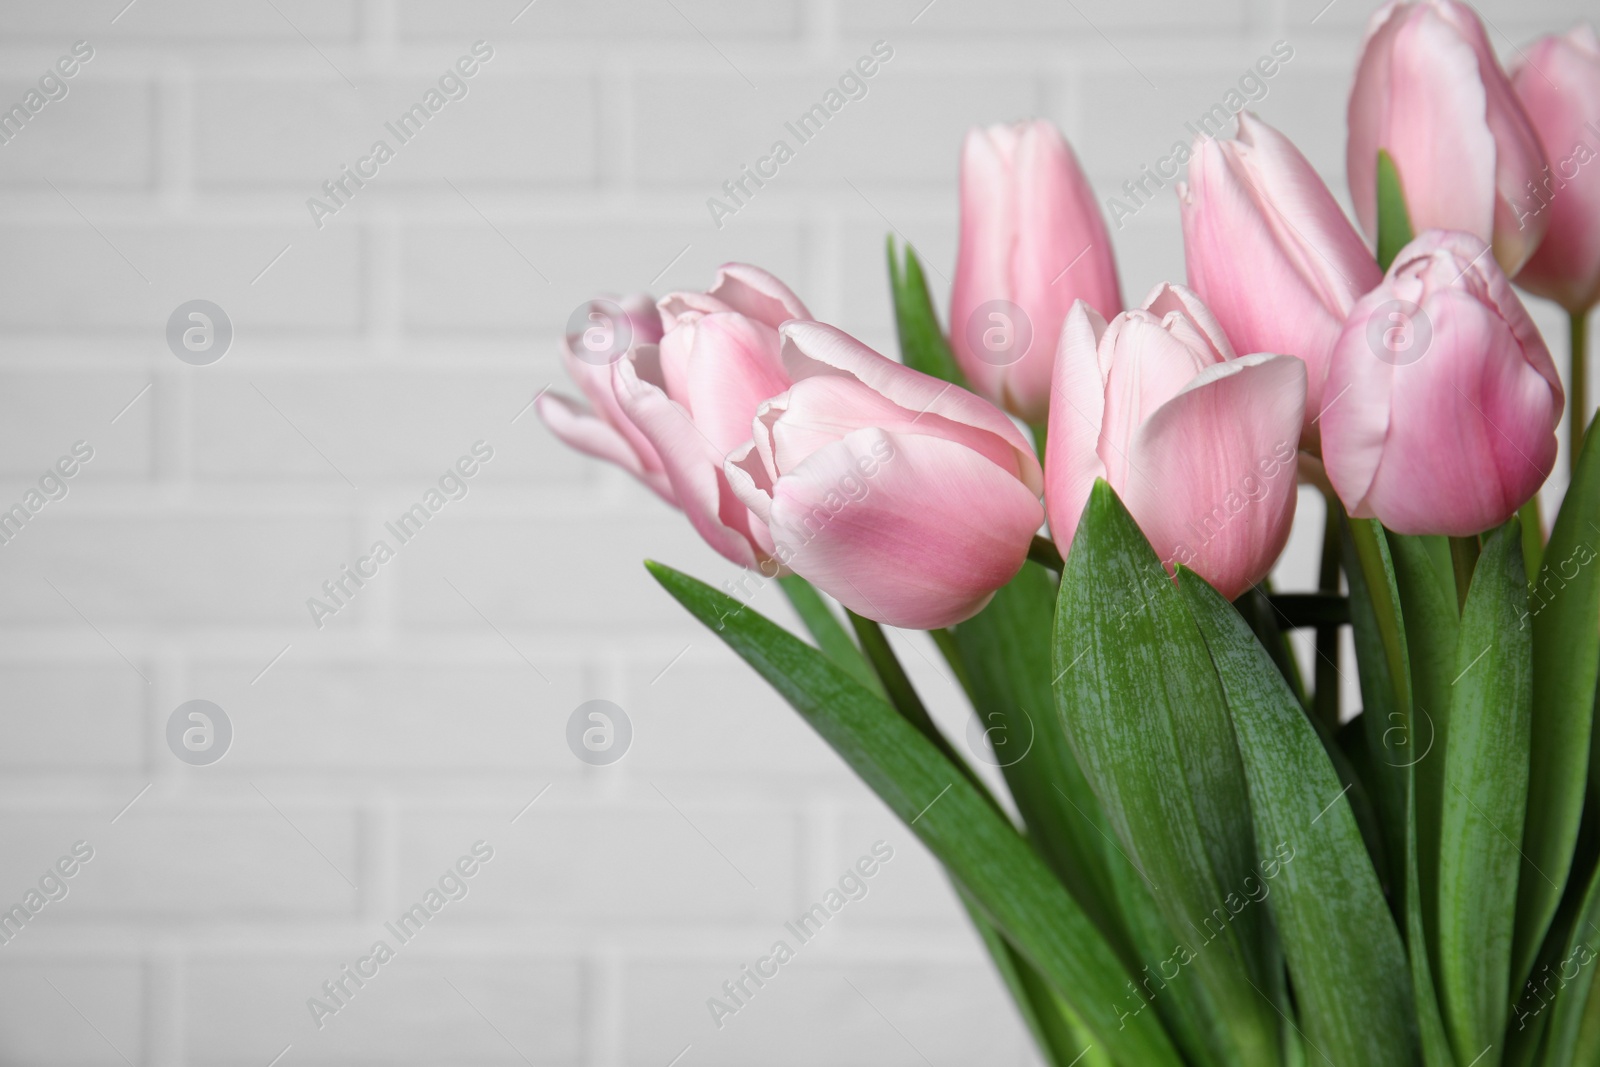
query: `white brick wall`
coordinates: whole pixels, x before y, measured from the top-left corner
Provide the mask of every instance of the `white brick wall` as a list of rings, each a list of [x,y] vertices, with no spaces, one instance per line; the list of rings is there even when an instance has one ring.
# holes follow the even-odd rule
[[[586,1066],[1034,1063],[1026,1038],[932,860],[789,710],[653,584],[639,562],[653,556],[718,582],[733,575],[680,521],[624,476],[564,451],[523,407],[559,374],[554,338],[573,306],[596,291],[700,286],[720,261],[750,258],[787,278],[818,313],[882,346],[891,343],[881,240],[891,226],[922,248],[941,301],[954,263],[956,147],[966,125],[1044,113],[1067,129],[1104,194],[1183,135],[1182,123],[1278,37],[1297,49],[1261,106],[1342,189],[1342,105],[1367,0],[1290,0],[869,0],[273,0],[273,4],[159,0],[0,1],[0,102],[10,102],[79,38],[96,55],[0,156],[0,501],[8,505],[79,439],[95,458],[0,554],[0,902],[14,901],[78,839],[96,849],[69,889],[0,951],[0,1064],[494,1064]],[[704,1003],[880,837],[897,851],[871,889],[719,1032]],[[704,202],[881,37],[895,52],[870,85],[739,214],[716,230]],[[480,438],[496,455],[437,518],[319,631],[304,602]],[[479,838],[496,849],[469,887],[318,1031],[305,1002]],[[496,52],[455,99],[320,231],[304,204],[478,38]],[[1143,210],[1116,238],[1128,296],[1182,272],[1175,209]],[[563,740],[568,714],[595,696],[618,701],[633,718],[635,749],[612,768],[580,764]],[[167,716],[194,697],[216,701],[233,720],[233,749],[214,767],[181,764],[166,747]],[[220,364],[192,368],[166,350],[167,315],[194,297],[225,307],[236,337]],[[1483,5],[1504,50],[1578,14],[1577,0],[1493,0]],[[946,726],[961,736],[962,708],[917,643],[905,655]],[[1310,537],[1293,543],[1290,581],[1310,574]],[[790,618],[772,589],[756,605]]]

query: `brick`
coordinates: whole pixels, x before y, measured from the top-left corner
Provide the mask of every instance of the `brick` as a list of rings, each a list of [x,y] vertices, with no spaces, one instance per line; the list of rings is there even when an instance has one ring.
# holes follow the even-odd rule
[[[50,209],[61,219],[57,224],[0,225],[0,283],[11,296],[0,308],[0,330],[136,330],[147,351],[166,359],[166,321],[178,305],[193,298],[209,299],[223,307],[234,326],[234,352],[243,351],[262,329],[291,328],[349,329],[361,322],[360,232],[353,227],[304,237],[263,277],[261,273],[288,242],[282,228],[184,224],[119,224],[92,198],[74,197],[87,222],[58,200]]]
[[[100,772],[135,769],[143,763],[144,719],[148,700],[147,687],[124,664],[70,660],[55,662],[8,663],[4,667],[9,705],[15,710],[7,744],[0,753],[0,765],[24,772],[48,769]]]
[[[968,929],[970,924],[940,864],[879,799],[868,797],[842,808],[834,819],[829,839],[830,845],[807,873],[811,883],[805,887],[803,908],[815,901],[880,840],[895,851],[868,883],[869,895],[845,908],[838,918],[841,928],[877,929],[915,923],[934,926],[949,932]],[[947,730],[962,754],[966,755],[965,730]]]
[[[507,483],[575,484],[585,479],[588,469],[580,456],[537,427],[537,417],[530,408],[514,423],[510,421],[550,379],[523,374],[479,372],[461,369],[420,372],[403,371],[284,374],[216,374],[197,379],[194,386],[193,452],[196,476],[235,484],[239,479],[280,482],[290,479],[344,485],[340,475],[294,432],[297,426],[357,485],[390,484],[385,514],[410,506],[480,440],[495,452],[466,483],[466,500],[506,495]],[[558,391],[577,391],[563,382]],[[376,523],[369,533],[382,535]]]
[[[437,774],[470,771],[513,773],[578,769],[563,741],[564,718],[583,698],[573,668],[546,660],[541,668],[550,681],[542,681],[529,666],[507,655],[511,662],[395,662],[389,658],[298,661],[293,651],[256,685],[249,682],[267,660],[207,665],[192,672],[191,691],[219,702],[231,716],[239,743],[214,773],[250,777],[268,769],[329,773],[384,771]]]
[[[348,522],[303,516],[219,517],[165,510],[156,516],[84,517],[70,513],[52,514],[47,506],[5,549],[28,557],[30,566],[0,572],[0,623],[12,625],[62,624],[82,648],[102,651],[101,641],[76,613],[74,607],[97,626],[263,622],[300,628],[306,617],[305,601],[352,556],[357,544]],[[59,594],[43,581],[46,577],[60,589]],[[263,663],[273,652],[263,647]],[[365,614],[359,601],[351,610]]]
[[[0,967],[0,1028],[5,1032],[5,1057],[12,1062],[36,1064],[115,1065],[141,1061],[145,1029],[142,1021],[144,974],[139,962],[87,957],[75,953],[46,960]]]
[[[349,186],[353,210],[375,199],[373,189],[405,184],[436,186],[453,198],[443,179],[476,185],[488,182],[587,182],[593,178],[595,123],[592,83],[584,77],[530,78],[515,75],[497,55],[464,82],[467,95],[448,100],[417,133],[403,128],[404,140],[387,128],[428,92],[472,42],[464,39],[454,52],[440,53],[435,64],[410,77],[363,78],[359,94],[345,85],[257,79],[216,81],[201,86],[196,95],[196,169],[199,182],[209,185],[247,186],[282,185],[309,229],[312,219],[304,200],[325,196],[323,182],[339,179],[344,165],[353,169],[380,139],[396,154],[380,166],[366,187]]]
[[[97,45],[132,39],[158,42],[164,46],[199,40],[300,42],[302,33],[321,44],[352,40],[357,27],[357,0],[274,0],[282,14],[275,13],[269,4],[260,8],[223,6],[200,0],[176,0],[170,3],[129,5],[127,0],[65,0],[47,5],[30,4],[22,0],[0,2],[0,20],[8,27],[8,34],[21,38],[43,37],[67,43],[85,36]]]
[[[318,957],[250,956],[230,959],[200,958],[185,968],[185,1046],[196,1063],[258,1066],[291,1042],[296,1062],[323,1064],[432,1062],[445,1049],[453,1063],[576,1065],[582,1052],[582,976],[572,962],[507,957],[485,958],[450,954],[429,943],[405,945],[360,988],[336,1014],[324,1017],[319,1031],[305,1002],[344,966],[367,954],[374,940],[389,937],[379,922],[369,930],[351,931]]]
[[[705,188],[704,197],[720,196],[722,182],[739,178],[741,165],[755,166],[782,139],[795,154],[770,181],[774,187],[825,185],[845,203],[858,196],[846,185],[888,181],[954,187],[962,136],[972,124],[1025,118],[1039,109],[1038,86],[1033,78],[1008,71],[940,71],[904,47],[866,83],[866,96],[846,102],[817,130],[814,123],[801,130],[805,139],[786,127],[823,100],[858,57],[869,52],[870,41],[857,50],[802,74],[762,78],[763,93],[733,91],[715,76],[656,75],[637,78],[633,103],[636,177],[641,182],[671,182]],[[760,188],[751,199],[759,204],[768,191]]]
[[[38,918],[12,942],[20,947],[29,936],[108,917],[131,921],[153,917],[258,919],[350,915],[359,897],[345,877],[359,886],[365,875],[358,860],[357,822],[348,810],[308,808],[295,803],[293,790],[269,782],[232,804],[200,801],[187,810],[146,795],[111,823],[118,810],[137,793],[141,785],[129,777],[125,798],[108,801],[100,808],[55,814],[10,813],[1,832],[0,877],[7,900],[18,899],[56,859],[81,839],[94,848],[94,855],[71,880],[68,897],[48,905]]]
[[[943,210],[932,214],[920,199],[897,196],[897,188],[876,189],[866,192],[889,222],[857,197],[840,229],[841,306],[837,324],[888,355],[897,357],[898,343],[895,332],[885,244],[886,234],[894,233],[897,246],[909,240],[921,262],[929,290],[943,322],[947,323],[949,298],[957,255],[958,201],[954,189],[934,196]]]
[[[597,519],[566,513],[531,519],[487,518],[433,525],[405,549],[399,596],[399,616],[407,625],[422,628],[448,627],[482,633],[486,644],[499,641],[444,579],[448,577],[483,615],[500,627],[545,627],[567,631],[589,627],[607,631],[649,625],[667,645],[704,638],[704,629],[668,596],[641,565],[643,558],[660,559],[719,587],[743,572],[711,552],[682,517],[658,503],[644,503],[638,513]],[[530,553],[527,547],[536,536],[549,550]]]
[[[779,38],[795,34],[799,22],[798,3],[788,0],[752,5],[730,0],[680,0],[678,14],[669,7],[643,7],[620,0],[593,0],[579,9],[540,3],[522,11],[528,0],[467,0],[443,6],[423,0],[401,0],[397,5],[397,26],[403,39],[451,39],[465,33],[489,32],[545,39],[560,37],[593,38],[605,43],[619,38],[658,42],[699,41],[699,31],[716,41],[734,37]]]
[[[92,459],[82,464],[73,459],[77,472],[67,481],[66,501],[83,488],[109,479],[146,477],[151,473],[153,404],[150,394],[118,417],[119,412],[152,380],[149,376],[101,371],[75,374],[6,370],[0,373],[0,458],[0,498],[7,506],[66,455],[69,459],[73,444],[81,440],[95,450]]]
[[[783,1067],[825,1063],[851,1067],[890,1064],[907,1067],[939,1061],[1004,1065],[1029,1063],[1026,1034],[993,973],[984,966],[888,962],[877,958],[823,959],[821,950],[808,944],[718,1030],[705,1003],[744,964],[754,963],[783,932],[780,924],[765,942],[753,943],[747,956],[700,963],[648,962],[629,967],[625,994],[630,1012],[625,1062],[640,1067],[665,1062],[686,1043],[692,1043],[695,1062],[710,1065],[762,1064]]]
[[[420,893],[479,838],[496,850],[475,878],[461,922],[552,921],[601,933],[667,923],[727,923],[780,916],[790,907],[797,845],[795,821],[784,812],[718,802],[711,805],[684,800],[685,790],[667,781],[641,787],[637,804],[571,806],[572,786],[556,785],[512,825],[524,797],[499,808],[448,815],[417,812],[403,821],[398,880],[402,893]]]
[[[459,203],[460,221],[452,226],[417,227],[404,233],[402,253],[403,316],[406,327],[419,331],[500,330],[542,327],[558,337],[574,310],[597,294],[647,290],[659,294],[678,288],[704,288],[711,283],[716,265],[732,260],[756,261],[803,291],[803,242],[794,227],[736,220],[717,231],[701,199],[683,199],[665,225],[659,217],[631,221],[608,215],[561,225],[524,226],[507,217],[496,200],[473,198],[495,227]]]
[[[629,677],[627,708],[635,726],[635,744],[628,757],[630,771],[644,775],[752,773],[764,778],[825,775],[835,789],[852,781],[841,759],[768,684],[733,654],[707,637],[689,642],[680,659],[638,663]]]
[[[1088,0],[1072,5],[1061,5],[1045,0],[1000,0],[982,6],[940,3],[929,4],[927,0],[869,0],[844,7],[841,30],[845,36],[872,33],[899,34],[908,37],[955,35],[965,42],[976,36],[1010,43],[1025,42],[1041,35],[1073,38],[1095,34],[1096,28],[1136,29],[1156,33],[1195,27],[1217,32],[1240,26],[1246,8],[1242,0],[1203,0],[1199,3],[1169,0],[1139,5],[1118,4],[1112,0]],[[1115,42],[1126,50],[1134,37]]]
[[[49,102],[0,148],[0,184],[42,187],[47,180],[68,188],[86,186],[142,187],[150,184],[154,175],[154,91],[148,83],[101,77],[92,60],[71,79],[61,80],[68,95]],[[37,64],[33,80],[0,81],[0,109],[22,102],[27,91],[38,88],[36,79],[48,72],[58,56],[46,53]]]

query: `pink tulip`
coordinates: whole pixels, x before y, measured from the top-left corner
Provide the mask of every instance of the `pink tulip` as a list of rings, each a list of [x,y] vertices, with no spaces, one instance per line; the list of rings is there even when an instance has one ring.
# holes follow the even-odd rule
[[[1313,168],[1287,138],[1248,112],[1240,114],[1237,141],[1198,140],[1190,161],[1187,183],[1178,185],[1189,284],[1217,317],[1236,351],[1282,353],[1298,356],[1307,364],[1306,443],[1313,446],[1329,355],[1353,303],[1381,280],[1382,274],[1369,251]]]
[[[735,495],[770,532],[772,556],[859,614],[895,626],[930,630],[973,616],[1023,566],[1031,539],[1042,522],[1042,471],[1025,437],[1003,413],[973,394],[888,359],[835,328],[814,322],[791,322],[781,327],[783,363],[796,384],[755,411],[754,440],[728,458],[725,470]]]
[[[1504,522],[1538,490],[1554,464],[1564,394],[1554,364],[1535,326],[1482,240],[1461,232],[1428,231],[1400,251],[1381,284],[1356,304],[1332,355],[1322,425],[1323,458],[1329,479],[1353,516],[1377,519],[1403,534],[1473,535]]]
[[[1546,162],[1536,134],[1497,60],[1475,11],[1454,0],[1390,0],[1370,20],[1348,108],[1348,175],[1356,212],[1369,235],[1376,235],[1376,170],[1378,150],[1386,149],[1395,162],[1415,232],[1433,228],[1467,231],[1493,245],[1495,256],[1508,274],[1515,274],[1538,245],[1549,219],[1539,216],[1525,217],[1520,208],[1529,182],[1542,178]]]
[[[1547,36],[1529,47],[1525,61],[1512,74],[1512,83],[1537,132],[1552,168],[1522,202],[1526,211],[1549,215],[1546,237],[1516,279],[1525,289],[1558,302],[1571,313],[1581,314],[1600,301],[1600,40],[1591,26],[1578,26],[1564,36]]]
[[[1230,600],[1267,575],[1287,541],[1296,505],[1296,448],[1305,408],[1307,366],[1294,356],[1275,354],[1236,355],[1217,320],[1193,292],[1181,286],[1159,285],[1139,308],[1121,313],[1109,323],[1082,301],[1073,307],[1064,325],[1056,360],[1046,459],[1046,502],[1057,545],[1066,553],[1095,480],[1103,477],[1115,489],[1168,569],[1188,565]]]
[[[788,319],[810,317],[804,305],[784,284],[763,270],[739,263],[720,267],[714,285],[704,293],[672,293],[660,301],[659,344],[637,344],[608,366],[596,368],[569,357],[569,367],[594,406],[595,414],[585,413],[566,400],[546,395],[537,407],[549,427],[572,447],[622,465],[683,510],[693,526],[713,548],[736,563],[770,570],[770,538],[744,505],[734,498],[722,469],[726,454],[749,441],[751,420],[761,402],[786,390],[791,383],[780,360],[778,326]]]
[[[591,301],[583,318],[584,330],[563,337],[562,356],[566,369],[587,400],[588,408],[558,394],[543,392],[535,402],[536,411],[553,433],[571,448],[624,468],[672,505],[677,503],[662,464],[653,446],[624,415],[612,391],[611,382],[615,361],[625,354],[618,348],[644,348],[646,360],[653,359],[654,347],[662,336],[661,318],[649,294],[633,294],[621,299],[620,305],[608,300]],[[616,308],[621,307],[624,321],[617,321]]]
[[[961,369],[975,390],[1032,424],[1045,422],[1055,342],[1068,309],[1080,298],[1104,314],[1114,314],[1123,307],[1112,248],[1095,196],[1070,147],[1050,122],[1031,122],[974,129],[966,136],[961,169],[961,226],[958,259],[951,303],[951,343]]]

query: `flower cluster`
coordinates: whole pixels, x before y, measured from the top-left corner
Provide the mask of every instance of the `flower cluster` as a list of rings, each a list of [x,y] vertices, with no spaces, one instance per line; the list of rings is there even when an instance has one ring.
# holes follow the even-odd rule
[[[633,343],[612,362],[594,365],[566,346],[567,364],[589,406],[547,395],[538,402],[542,418],[567,444],[625,468],[684,513],[707,542],[730,560],[770,576],[797,573],[863,616],[895,625],[935,629],[969,618],[1020,569],[1044,520],[1065,552],[1096,479],[1112,485],[1170,570],[1183,563],[1233,598],[1269,573],[1289,536],[1297,497],[1294,471],[1333,490],[1349,512],[1403,533],[1473,535],[1502,523],[1536,493],[1554,466],[1564,393],[1554,362],[1508,279],[1581,314],[1600,299],[1600,165],[1586,167],[1600,141],[1600,46],[1588,28],[1536,43],[1510,77],[1500,67],[1477,16],[1457,0],[1393,0],[1370,21],[1349,107],[1348,183],[1361,229],[1377,237],[1381,157],[1392,161],[1416,235],[1384,270],[1320,177],[1287,137],[1245,112],[1234,140],[1197,138],[1178,186],[1187,277],[1126,308],[1101,210],[1070,146],[1047,121],[972,130],[961,153],[961,232],[948,331],[960,385],[905,366],[814,317],[789,287],[756,266],[726,264],[708,290],[623,300]]]

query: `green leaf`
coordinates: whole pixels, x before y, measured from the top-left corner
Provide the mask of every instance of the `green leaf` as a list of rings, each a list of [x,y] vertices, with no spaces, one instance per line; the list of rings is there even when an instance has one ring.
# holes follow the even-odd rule
[[[1503,1037],[1511,993],[1510,967],[1528,776],[1528,751],[1532,693],[1530,632],[1520,623],[1527,604],[1519,523],[1514,519],[1489,537],[1475,568],[1462,615],[1452,683],[1450,725],[1443,755],[1445,767],[1438,868],[1438,932],[1439,984],[1457,1059],[1467,1063]]]
[[[1569,877],[1584,799],[1600,653],[1600,572],[1594,545],[1600,533],[1600,434],[1590,433],[1544,552],[1539,576],[1529,594],[1527,621],[1532,631],[1533,689],[1529,789],[1512,974],[1513,986],[1520,986],[1536,957]]]
[[[1404,949],[1338,774],[1301,706],[1244,619],[1198,575],[1180,569],[1179,588],[1199,627],[1224,690],[1249,786],[1257,853],[1266,880],[1257,882],[1274,919],[1294,983],[1301,1029],[1309,1047],[1331,1063],[1405,1067],[1413,1063],[1416,1032]]]
[[[1377,260],[1381,270],[1387,270],[1402,248],[1412,240],[1414,235],[1398,171],[1392,158],[1386,150],[1379,149],[1376,173],[1378,220]]]
[[[1554,964],[1551,975],[1535,975],[1535,986],[1542,984],[1548,993],[1551,980],[1556,983],[1553,1005],[1544,1006],[1542,999],[1534,1003],[1550,1014],[1545,1033],[1541,1062],[1552,1065],[1594,1063],[1592,1046],[1586,1053],[1590,1058],[1579,1058],[1580,1045],[1594,1045],[1594,1034],[1585,1035],[1583,1031],[1595,1029],[1600,1020],[1593,1017],[1600,1007],[1594,996],[1600,989],[1594,981],[1600,947],[1600,868],[1590,880],[1562,955]]]
[[[1450,1067],[1453,1060],[1439,1007],[1424,922],[1419,870],[1415,763],[1426,758],[1432,747],[1432,735],[1421,738],[1412,712],[1411,675],[1401,600],[1389,538],[1377,520],[1352,519],[1348,522],[1352,616],[1361,668],[1361,687],[1367,708],[1363,715],[1371,750],[1383,767],[1377,781],[1386,832],[1387,853],[1395,859],[1399,881],[1394,895],[1410,962],[1413,1000],[1417,1015],[1419,1039],[1426,1067]]]
[[[1248,1064],[1278,1063],[1280,1044],[1277,1004],[1269,995],[1279,977],[1264,908],[1229,908],[1227,901],[1243,899],[1255,870],[1247,786],[1221,690],[1198,630],[1149,544],[1111,488],[1101,479],[1094,486],[1065,564],[1055,629],[1056,702],[1067,737],[1131,863],[1146,879],[1168,925],[1183,941],[1211,1019],[1218,1060]]]
[[[895,710],[818,652],[779,626],[709,586],[665,566],[648,561],[647,566],[662,586],[774,686],[923,842],[1000,931],[1073,1008],[1095,1037],[1119,1062],[1180,1067],[1181,1061],[1153,1013],[1119,1021],[1114,1006],[1130,976],[1112,949],[1034,851],[990,803],[935,746]]]
[[[1269,654],[1274,664],[1302,706],[1309,709],[1312,699],[1307,695],[1299,665],[1288,631],[1291,627],[1277,595],[1272,595],[1261,584],[1248,590],[1234,601],[1234,606],[1243,617]]]
[[[950,630],[967,682],[978,725],[990,743],[989,753],[975,753],[981,760],[998,764],[1029,833],[1059,878],[1090,917],[1132,964],[1131,946],[1123,934],[1102,836],[1110,830],[1056,720],[1051,682],[1051,635],[1057,587],[1042,567],[1026,565],[979,614]]]
[[[1092,1048],[1070,1008],[1054,992],[1039,974],[998,932],[967,893],[958,887],[958,892],[996,967],[1011,994],[1020,1014],[1051,1067],[1086,1067],[1088,1060],[1086,1045]]]
[[[822,595],[807,581],[797,575],[788,575],[780,578],[780,585],[807,629],[827,656],[868,688],[881,695],[883,691],[877,676]]]
[[[1396,916],[1403,915],[1403,862],[1407,832],[1406,771],[1410,751],[1409,674],[1398,618],[1398,599],[1391,596],[1392,570],[1382,529],[1372,520],[1352,519],[1344,527],[1345,567],[1351,605],[1353,641],[1356,651],[1363,712],[1347,729],[1359,729],[1363,735],[1367,787],[1377,813],[1392,884]],[[1369,586],[1368,573],[1376,576]]]
[[[1460,623],[1449,544],[1446,538],[1387,534],[1402,619],[1411,684],[1411,715],[1416,745],[1407,761],[1415,784],[1414,823],[1422,921],[1434,971],[1438,972],[1440,962],[1437,949],[1440,841],[1445,780],[1445,756],[1449,734],[1452,681],[1459,669],[1456,659]]]
[[[897,257],[894,237],[889,235],[886,242],[898,338],[903,362],[914,369],[964,387],[965,382],[941,327],[919,259],[909,244],[904,250],[904,268]]]

